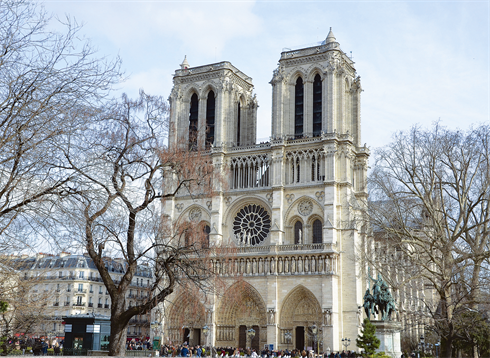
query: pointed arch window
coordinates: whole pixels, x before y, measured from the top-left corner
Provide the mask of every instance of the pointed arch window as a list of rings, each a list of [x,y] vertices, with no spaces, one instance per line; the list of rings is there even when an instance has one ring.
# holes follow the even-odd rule
[[[209,242],[210,232],[211,230],[209,225],[205,225],[203,229],[204,237],[204,238],[202,246],[204,248],[209,248]]]
[[[208,94],[206,112],[206,140],[205,145],[208,150],[214,142],[215,130],[215,95],[213,91],[210,91]]]
[[[300,182],[300,161],[298,157],[296,160],[296,182]]]
[[[198,96],[194,93],[191,98],[189,116],[189,150],[197,150],[197,138],[198,130],[197,132],[198,124]]]
[[[304,109],[303,105],[304,101],[304,89],[302,77],[298,77],[295,87],[295,138],[299,138],[303,136],[303,123],[304,123],[303,119]]]
[[[313,136],[320,136],[322,129],[322,82],[321,78],[319,74],[317,74],[314,79],[313,86]]]
[[[303,242],[303,226],[301,221],[297,221],[294,226],[294,243],[297,244],[302,244]]]
[[[237,107],[237,133],[236,138],[237,146],[240,146],[240,136],[241,116],[241,105],[239,100]]]
[[[322,225],[321,221],[317,219],[313,223],[313,243],[322,243]]]

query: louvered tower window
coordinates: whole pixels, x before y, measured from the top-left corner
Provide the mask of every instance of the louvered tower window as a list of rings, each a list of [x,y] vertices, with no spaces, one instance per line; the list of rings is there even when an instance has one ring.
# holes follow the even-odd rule
[[[295,89],[295,138],[299,138],[303,136],[303,118],[304,108],[303,109],[304,90],[303,81],[301,77],[299,77],[296,82]]]
[[[190,108],[189,115],[189,150],[197,150],[198,118],[198,99],[197,94],[193,94],[191,98]]]
[[[209,91],[207,100],[206,119],[206,149],[209,149],[214,142],[215,130],[215,96],[213,91]]]
[[[241,106],[240,102],[238,102],[237,111],[237,134],[236,138],[237,146],[240,146],[240,138],[241,114]]]
[[[313,136],[320,136],[322,129],[322,83],[320,75],[317,74],[314,79],[313,88]]]

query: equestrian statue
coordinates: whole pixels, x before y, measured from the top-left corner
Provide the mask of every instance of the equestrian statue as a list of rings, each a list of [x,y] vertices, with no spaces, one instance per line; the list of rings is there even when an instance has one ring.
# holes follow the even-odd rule
[[[373,294],[371,294],[369,288],[365,291],[363,307],[369,320],[372,313],[373,317],[375,315],[380,315],[381,321],[391,320],[391,314],[396,310],[395,306],[395,302],[389,290],[388,286],[382,277],[380,273],[378,273],[377,279],[372,279],[369,268],[368,273],[370,280],[374,283],[372,289]]]

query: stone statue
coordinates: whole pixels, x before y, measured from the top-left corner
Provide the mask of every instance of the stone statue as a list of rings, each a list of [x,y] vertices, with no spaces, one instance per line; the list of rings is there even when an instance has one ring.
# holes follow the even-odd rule
[[[369,320],[371,314],[381,315],[381,320],[385,321],[391,319],[391,314],[396,311],[395,302],[389,290],[388,286],[382,277],[380,273],[378,273],[377,279],[372,278],[370,274],[370,268],[368,271],[369,278],[373,283],[372,292],[373,292],[372,296],[368,288],[364,296],[364,301],[363,306],[366,314]]]
[[[275,311],[274,309],[270,309],[268,310],[269,316],[269,323],[270,325],[275,324]]]
[[[368,288],[364,296],[364,301],[363,306],[367,317],[369,320],[372,313],[374,316],[375,310],[375,302],[374,298],[371,294],[369,288]]]
[[[324,309],[323,314],[324,312],[324,325],[328,325],[327,326],[331,325],[331,310],[327,308],[328,309]]]
[[[302,244],[302,231],[303,230],[299,229],[298,238],[298,244],[302,245],[300,244]]]

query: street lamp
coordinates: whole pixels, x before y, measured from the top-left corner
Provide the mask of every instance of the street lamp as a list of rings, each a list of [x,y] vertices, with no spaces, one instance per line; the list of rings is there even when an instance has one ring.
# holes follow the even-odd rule
[[[209,345],[207,343],[207,338],[209,334],[209,330],[210,331],[208,326],[206,324],[202,329],[202,331],[205,337],[205,346]]]
[[[158,336],[159,326],[160,328],[160,323],[156,321],[152,321],[150,324],[150,327],[152,331],[150,335],[150,340],[153,348],[153,346],[155,338],[155,336]],[[161,345],[161,342],[160,343]],[[157,346],[158,348],[158,345]]]
[[[249,328],[251,329],[247,330],[247,337],[249,338],[250,342],[249,348],[250,346],[250,349],[252,345],[252,341],[255,336],[256,333],[254,329],[253,328]]]
[[[439,356],[439,352],[440,342],[438,342],[435,344],[436,352],[436,358],[440,357]]]
[[[290,331],[286,331],[285,333],[285,337],[287,345],[287,350],[289,350],[289,343],[291,342],[292,336],[292,335]]]
[[[348,338],[342,338],[342,345],[346,348],[343,350],[347,351],[347,348],[350,344],[351,340]]]
[[[317,348],[316,352],[318,355],[318,347],[316,347],[317,345],[317,337],[318,329],[316,325],[317,324],[313,324],[310,328],[314,339],[314,347]]]

